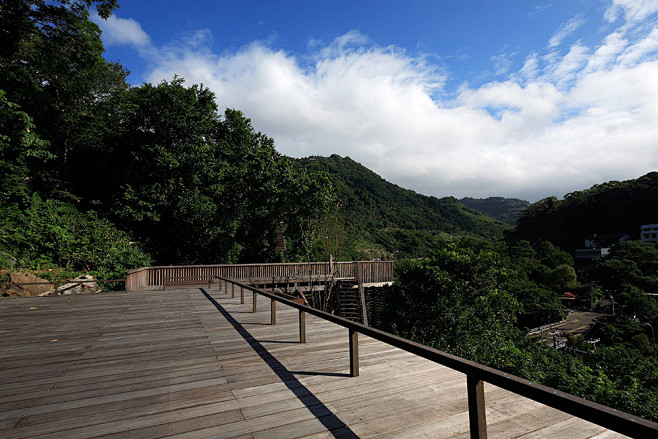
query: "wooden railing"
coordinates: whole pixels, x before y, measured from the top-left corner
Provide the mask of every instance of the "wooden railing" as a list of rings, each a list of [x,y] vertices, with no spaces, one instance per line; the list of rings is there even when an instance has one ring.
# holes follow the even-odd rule
[[[224,291],[228,294],[227,284],[231,283],[232,297],[237,286],[240,290],[243,305],[245,290],[252,292],[252,312],[256,312],[256,299],[259,294],[271,300],[271,325],[276,324],[276,301],[299,310],[299,336],[301,344],[306,342],[306,313],[316,316],[344,327],[348,329],[350,376],[359,376],[358,334],[360,333],[434,362],[466,374],[470,432],[470,437],[480,439],[487,438],[484,391],[484,381],[543,404],[625,435],[640,438],[658,438],[658,424],[636,416],[628,414],[504,372],[479,364],[461,358],[338,316],[301,304],[226,277],[218,276],[216,278],[225,283]]]
[[[167,281],[180,284],[188,280],[193,283],[210,279],[216,276],[242,281],[246,283],[262,282],[273,279],[291,279],[324,281],[331,277],[338,279],[354,278],[356,273],[360,274],[361,281],[365,284],[388,282],[393,282],[393,261],[360,261],[358,262],[323,262],[301,263],[251,264],[205,265],[144,267],[128,271],[126,283],[126,291],[133,291],[158,288],[164,287]]]

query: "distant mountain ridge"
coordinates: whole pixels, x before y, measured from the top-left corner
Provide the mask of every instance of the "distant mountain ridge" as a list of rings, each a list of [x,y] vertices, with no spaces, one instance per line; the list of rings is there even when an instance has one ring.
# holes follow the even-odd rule
[[[531,204],[527,201],[514,198],[495,197],[491,197],[484,199],[478,199],[467,197],[461,199],[461,202],[468,206],[494,218],[498,220],[514,226],[522,211]]]
[[[372,171],[348,157],[333,155],[329,157],[314,156],[295,160],[295,165],[314,172],[321,171],[326,173],[337,190],[340,206],[340,215],[344,222],[345,230],[355,244],[355,257],[408,256],[423,256],[429,254],[437,240],[466,236],[481,237],[492,239],[501,238],[508,225],[466,205],[454,197],[437,198],[425,196],[388,182]]]
[[[638,178],[624,181],[612,181],[595,185],[588,189],[569,193],[561,200],[555,197],[549,197],[532,204],[524,210],[518,220],[516,228],[505,232],[509,241],[525,240],[532,242],[549,241],[564,249],[572,250],[583,246],[585,237],[593,234],[624,233],[629,234],[632,239],[639,239],[641,225],[658,223],[658,172],[651,172]]]

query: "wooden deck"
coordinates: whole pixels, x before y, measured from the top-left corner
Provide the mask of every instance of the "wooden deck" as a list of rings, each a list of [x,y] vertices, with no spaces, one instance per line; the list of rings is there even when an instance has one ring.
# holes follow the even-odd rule
[[[182,288],[136,293],[111,293],[81,296],[5,299],[0,301],[0,437],[79,438],[102,437],[149,438],[171,437],[202,438],[390,437],[419,438],[469,437],[465,375],[360,335],[360,377],[349,378],[348,341],[347,330],[313,316],[306,316],[307,344],[298,343],[297,311],[278,304],[276,326],[270,326],[270,301],[260,297],[257,314],[251,313],[251,294],[244,305],[217,290],[216,284],[211,287]],[[492,438],[609,438],[622,436],[490,385],[485,385],[488,432]]]

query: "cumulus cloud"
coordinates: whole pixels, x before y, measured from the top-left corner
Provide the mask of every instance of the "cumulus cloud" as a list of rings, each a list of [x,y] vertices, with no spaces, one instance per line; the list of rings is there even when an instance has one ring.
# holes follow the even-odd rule
[[[120,18],[115,15],[110,16],[107,20],[102,19],[96,11],[92,11],[90,19],[98,25],[102,32],[104,45],[108,46],[117,45],[129,45],[138,48],[144,48],[152,46],[151,39],[138,22],[132,19],[128,19]]]
[[[293,156],[346,154],[401,186],[434,196],[515,196],[533,201],[549,195],[560,195],[608,180],[634,178],[658,167],[657,128],[658,112],[658,31],[650,26],[635,26],[640,17],[647,17],[656,2],[615,0],[605,16],[608,21],[622,13],[626,20],[602,38],[599,45],[590,47],[580,42],[560,48],[585,19],[579,16],[562,25],[546,44],[545,50],[527,54],[522,69],[510,73],[509,55],[500,52],[499,73],[509,72],[504,79],[473,87],[463,83],[457,90],[445,90],[449,69],[431,62],[427,57],[394,47],[380,47],[355,30],[346,33],[329,42],[311,41],[304,57],[275,48],[272,43],[255,42],[233,52],[213,53],[209,31],[201,31],[184,40],[156,49],[149,60],[154,66],[147,79],[153,83],[179,74],[190,83],[201,83],[215,91],[220,107],[237,107],[253,120],[255,128],[274,138],[280,152]]]

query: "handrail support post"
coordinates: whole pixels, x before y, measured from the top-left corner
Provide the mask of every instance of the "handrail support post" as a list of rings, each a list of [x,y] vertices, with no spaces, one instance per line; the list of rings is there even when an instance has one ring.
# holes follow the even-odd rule
[[[486,418],[486,412],[484,394],[484,382],[477,377],[471,374],[467,374],[467,389],[468,399],[469,417],[470,435],[471,439],[487,439]]]
[[[273,299],[271,299],[271,325],[276,325],[276,301]]]
[[[306,333],[305,328],[306,318],[306,314],[305,312],[300,310],[299,313],[299,333],[300,343],[306,343]]]
[[[255,292],[253,292],[253,296],[252,305],[253,303],[252,312],[255,313],[256,313],[257,309],[257,293]]]
[[[358,332],[353,329],[349,328],[349,346],[350,368],[350,376],[355,377],[359,376],[359,364],[358,341]]]
[[[244,293],[244,289],[242,285],[240,288],[241,302],[239,303],[244,304],[245,302]]]

